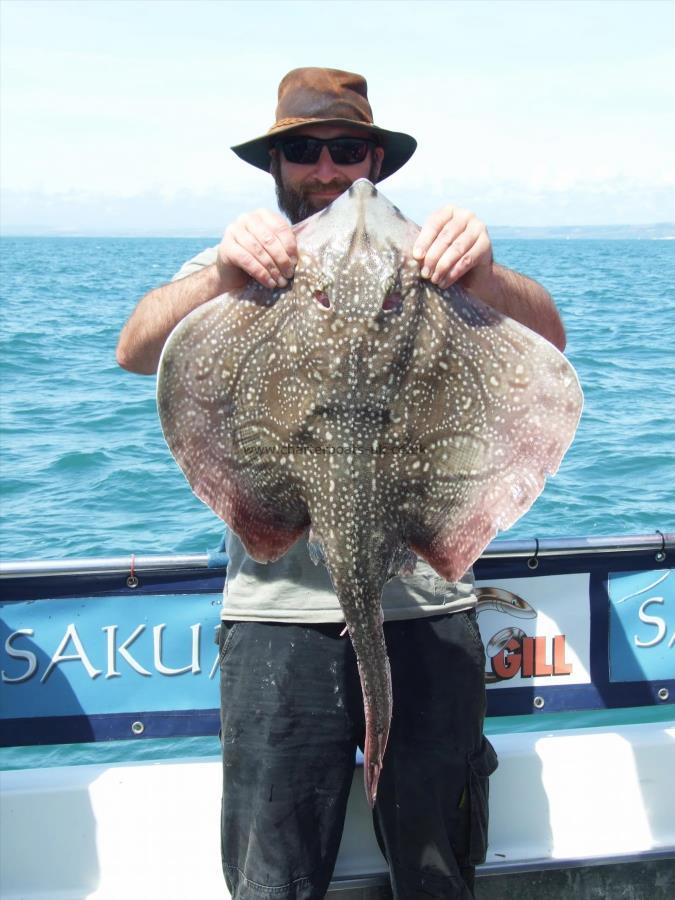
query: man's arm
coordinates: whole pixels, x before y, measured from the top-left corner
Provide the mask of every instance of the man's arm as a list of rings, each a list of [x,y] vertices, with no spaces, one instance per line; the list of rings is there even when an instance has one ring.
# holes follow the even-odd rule
[[[477,266],[459,280],[460,285],[470,291],[495,309],[535,331],[554,345],[561,352],[565,349],[566,339],[563,323],[551,296],[541,284],[521,274],[492,262],[489,266]]]
[[[297,245],[295,236],[287,222],[276,214],[262,210],[242,216],[227,228],[217,251],[216,262],[186,277],[152,290],[142,298],[121,332],[116,353],[118,363],[124,368],[136,373],[150,375],[156,372],[163,347],[173,328],[188,314],[202,304],[226,292],[243,286],[250,276],[269,287],[284,286],[292,275],[297,258]]]
[[[550,294],[534,280],[494,263],[491,242],[485,225],[472,212],[449,206],[431,215],[418,235],[413,252],[422,267],[422,275],[444,289],[456,282],[499,311],[532,329],[562,351],[566,342],[563,324]]]
[[[163,347],[173,328],[189,313],[200,305],[224,292],[217,266],[212,264],[184,278],[151,290],[141,299],[121,332],[116,353],[117,362],[122,367],[138,374],[152,375],[156,372]]]

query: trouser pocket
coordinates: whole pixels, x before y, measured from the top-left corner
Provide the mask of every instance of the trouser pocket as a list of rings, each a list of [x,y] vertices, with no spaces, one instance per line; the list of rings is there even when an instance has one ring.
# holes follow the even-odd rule
[[[469,851],[468,862],[472,865],[480,864],[485,861],[487,849],[489,810],[489,777],[496,769],[498,765],[497,754],[489,741],[484,736],[479,751],[469,757],[469,782],[468,789],[470,805],[469,842]]]
[[[230,651],[236,639],[239,635],[239,627],[243,624],[238,621],[221,620],[219,627],[216,630],[215,642],[219,647],[219,665],[221,669],[226,656]]]

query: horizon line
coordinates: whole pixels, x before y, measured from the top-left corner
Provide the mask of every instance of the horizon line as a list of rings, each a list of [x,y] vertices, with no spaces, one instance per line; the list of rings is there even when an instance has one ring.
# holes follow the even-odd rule
[[[154,229],[150,228],[138,229],[122,228],[118,230],[99,231],[94,229],[57,229],[46,226],[33,225],[29,226],[15,226],[8,229],[0,227],[0,237],[29,237],[72,238],[83,237],[106,238],[170,238],[181,239],[204,238],[221,240],[222,228],[215,227],[212,231],[208,228],[166,229]],[[647,223],[594,224],[590,225],[575,224],[563,225],[488,225],[488,232],[526,232],[530,233],[557,232],[616,232],[623,231],[644,232],[656,230],[663,231],[672,231],[672,235],[658,235],[663,238],[675,237],[675,221],[658,221]]]

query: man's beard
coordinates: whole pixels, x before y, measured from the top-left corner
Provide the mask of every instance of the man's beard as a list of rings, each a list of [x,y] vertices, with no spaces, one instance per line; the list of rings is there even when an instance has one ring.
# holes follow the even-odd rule
[[[279,158],[273,157],[271,161],[270,171],[275,180],[277,201],[280,210],[288,217],[292,224],[296,224],[329,205],[329,200],[315,201],[312,195],[317,192],[335,191],[341,193],[347,190],[352,184],[351,180],[344,178],[336,178],[327,183],[314,180],[304,183],[301,190],[297,191],[283,184],[280,171]],[[368,177],[375,184],[377,173],[377,163],[373,157]]]

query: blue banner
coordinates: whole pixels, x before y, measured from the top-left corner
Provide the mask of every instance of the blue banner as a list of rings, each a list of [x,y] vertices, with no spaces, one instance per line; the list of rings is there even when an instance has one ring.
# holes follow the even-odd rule
[[[4,719],[59,716],[77,716],[131,711],[190,710],[213,709],[219,706],[217,669],[218,649],[214,641],[221,606],[221,595],[198,593],[192,594],[130,595],[3,603],[0,612],[0,700]]]
[[[31,586],[27,578],[4,584],[7,601],[0,604],[0,746],[218,733],[220,701],[216,636],[222,603],[222,572],[185,570],[146,574],[132,588],[119,574],[59,575]],[[628,561],[622,552],[613,559],[551,557],[531,566],[532,559],[495,560],[477,564],[477,611],[485,648],[489,716],[670,704],[675,701],[675,577],[670,556],[655,560],[653,551]],[[629,571],[618,571],[627,562]]]
[[[610,630],[609,653],[610,680],[614,682],[661,681],[675,678],[675,576],[671,569],[609,574],[608,587],[610,602]]]

